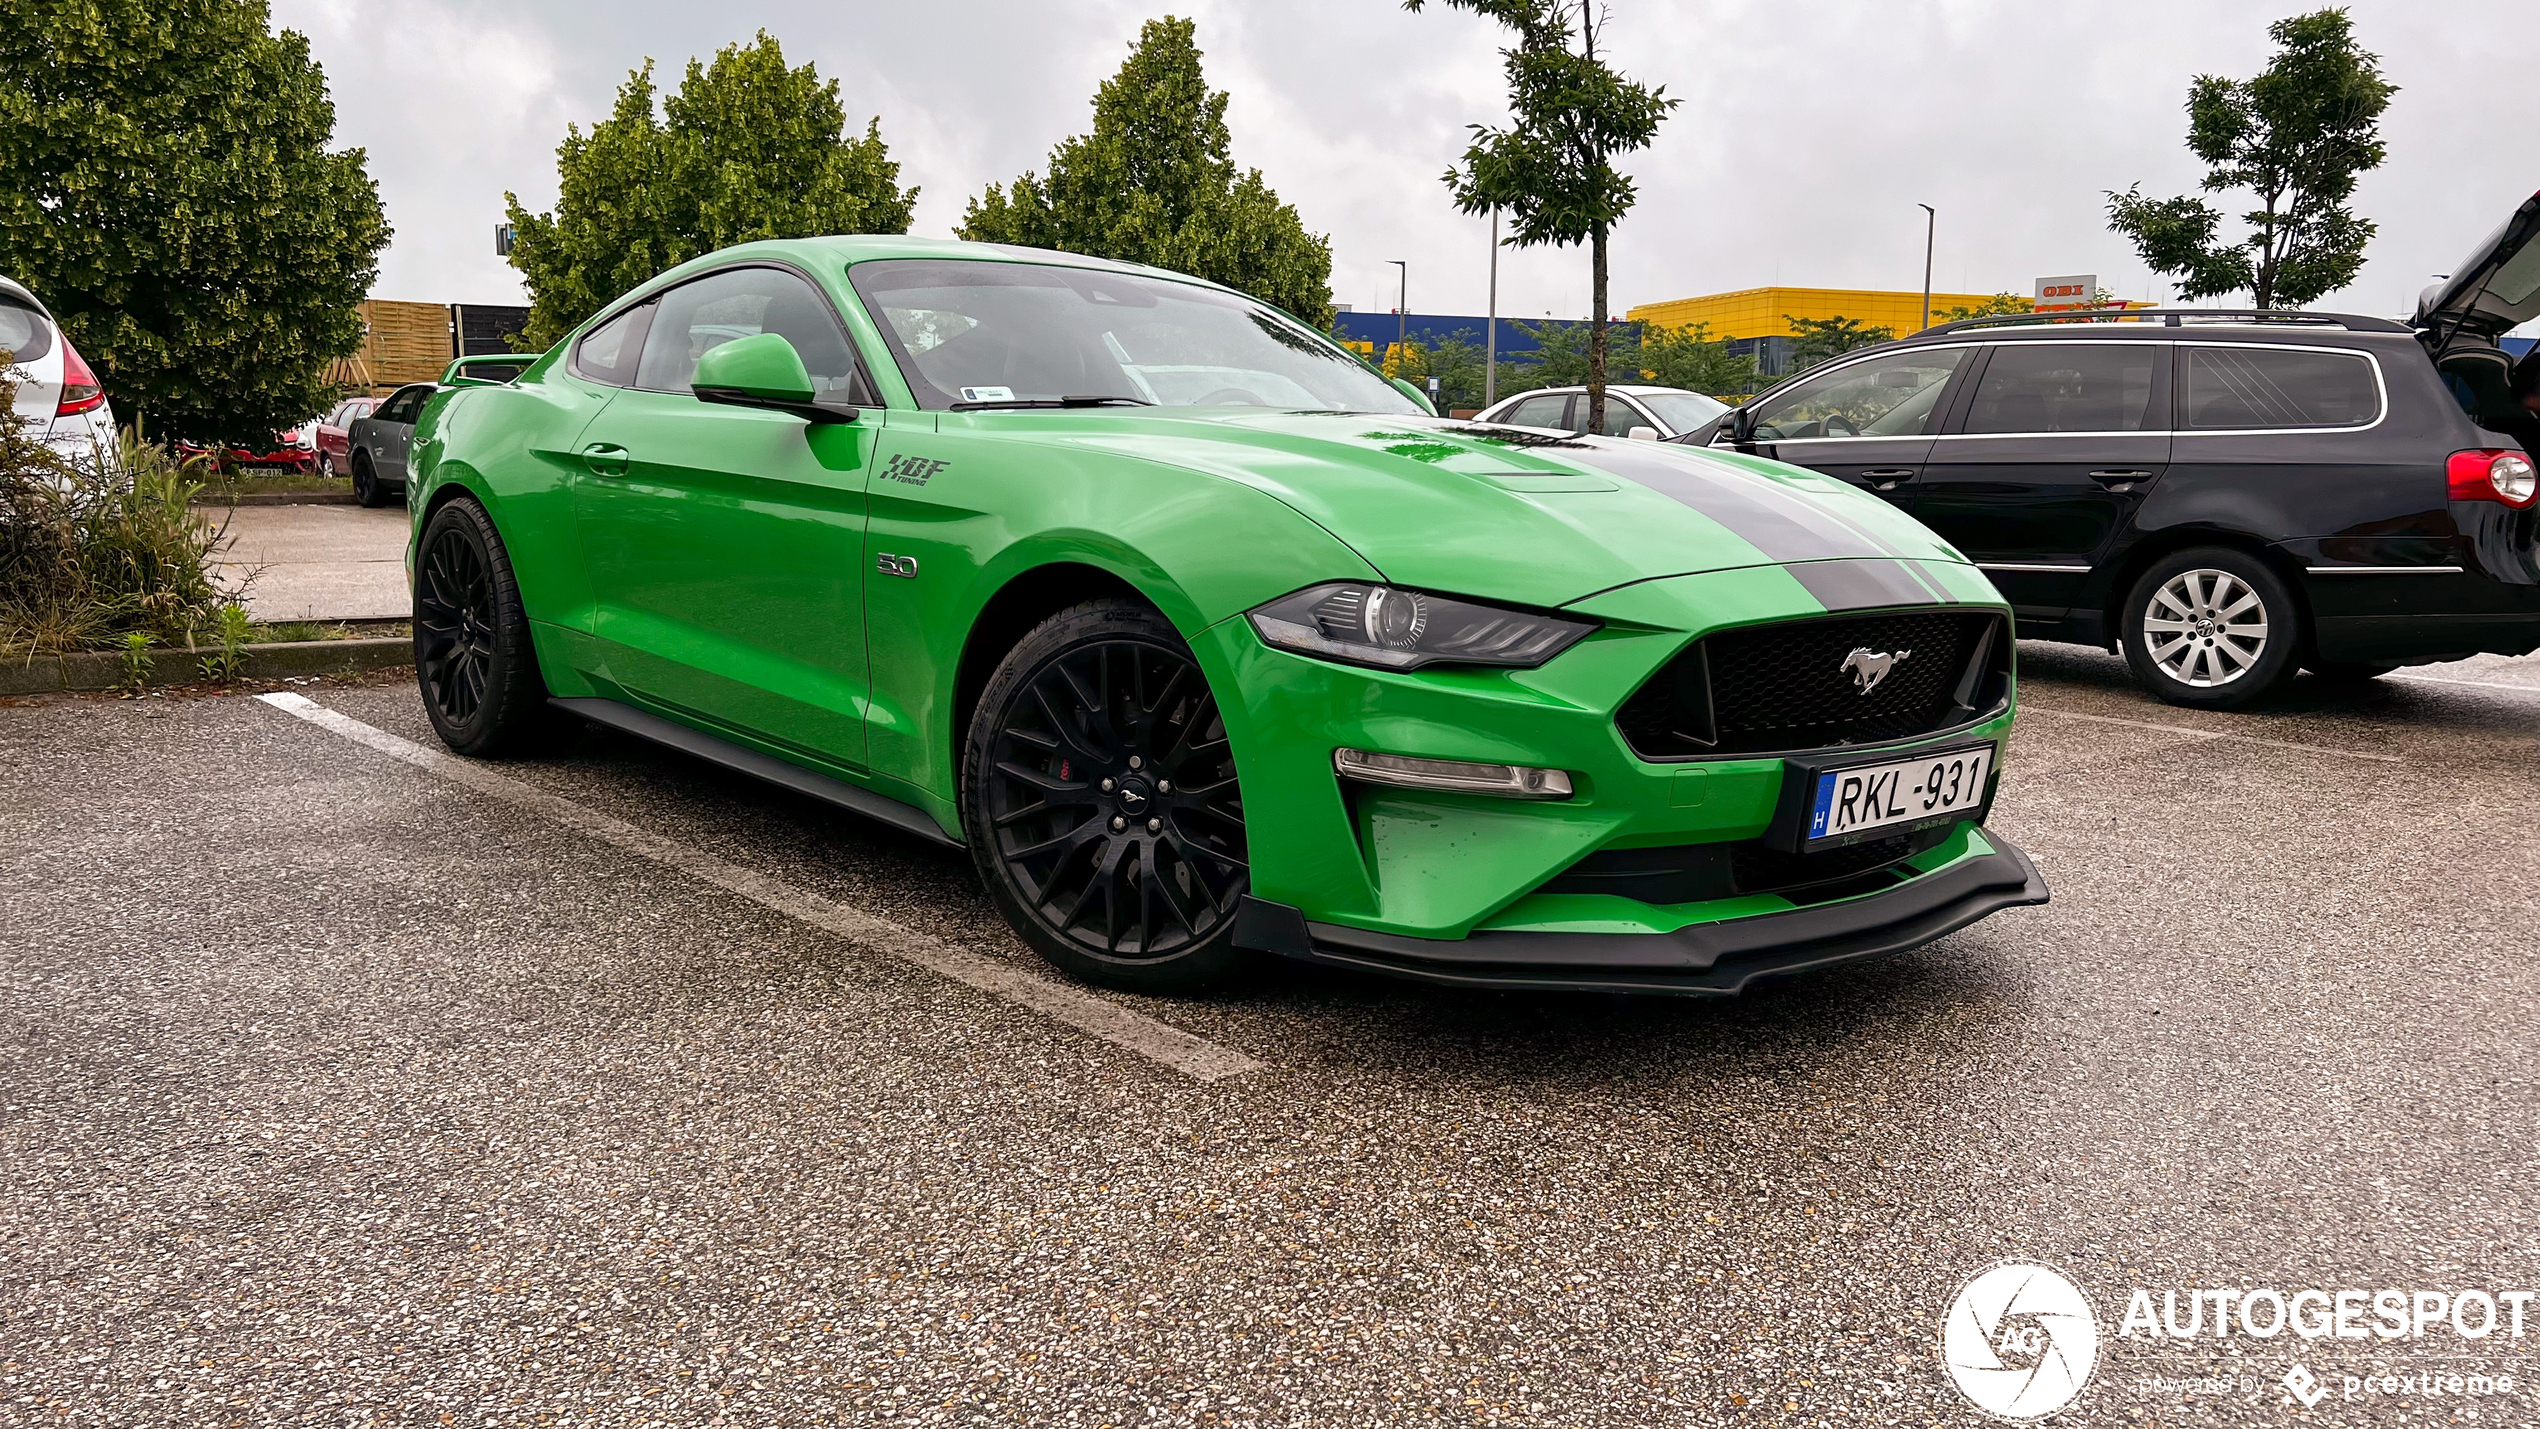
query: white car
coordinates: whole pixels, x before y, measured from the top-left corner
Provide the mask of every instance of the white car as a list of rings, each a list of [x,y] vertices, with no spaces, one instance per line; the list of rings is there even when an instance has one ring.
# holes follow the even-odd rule
[[[1603,436],[1629,437],[1642,427],[1657,439],[1670,438],[1701,427],[1729,409],[1706,395],[1669,387],[1608,384]],[[1585,433],[1588,405],[1585,387],[1544,388],[1509,397],[1481,412],[1474,420]]]
[[[11,354],[8,376],[16,384],[15,409],[32,434],[71,460],[83,462],[112,461],[116,446],[115,420],[98,378],[38,299],[22,285],[0,276],[0,353]]]

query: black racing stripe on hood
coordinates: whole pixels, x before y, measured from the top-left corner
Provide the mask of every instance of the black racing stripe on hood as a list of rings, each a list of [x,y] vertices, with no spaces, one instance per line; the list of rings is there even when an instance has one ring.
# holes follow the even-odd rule
[[[1857,559],[1789,564],[1785,569],[1831,612],[1865,609],[1950,603],[1911,562],[1889,559]]]
[[[1700,512],[1748,542],[1769,559],[1781,563],[1869,557],[1891,557],[1901,554],[1801,494],[1781,488],[1768,479],[1729,467],[1683,463],[1610,446],[1582,445],[1580,449],[1564,453],[1569,459],[1633,481]]]

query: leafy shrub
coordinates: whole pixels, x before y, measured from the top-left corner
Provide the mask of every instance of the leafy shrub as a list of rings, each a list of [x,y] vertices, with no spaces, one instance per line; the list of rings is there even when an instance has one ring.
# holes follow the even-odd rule
[[[132,633],[165,645],[189,645],[195,631],[211,629],[227,599],[212,580],[211,565],[228,543],[225,530],[202,519],[189,504],[200,487],[200,465],[126,434],[112,451],[69,459],[35,439],[13,409],[14,385],[0,375],[0,655],[19,656],[124,646]]]

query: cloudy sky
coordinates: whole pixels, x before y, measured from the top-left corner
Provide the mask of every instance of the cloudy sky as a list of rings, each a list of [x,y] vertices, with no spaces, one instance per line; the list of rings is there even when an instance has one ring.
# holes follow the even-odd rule
[[[919,197],[914,233],[946,235],[971,194],[1043,162],[1053,142],[1088,127],[1092,90],[1120,64],[1142,21],[1164,12],[1196,16],[1211,85],[1229,91],[1235,153],[1333,241],[1335,298],[1363,309],[1391,309],[1394,258],[1409,259],[1415,312],[1483,312],[1489,241],[1483,223],[1456,213],[1438,177],[1461,150],[1467,124],[1505,119],[1494,28],[1438,4],[1411,16],[1392,0],[723,0],[273,0],[276,24],[308,34],[336,95],[339,142],[366,147],[398,237],[384,259],[378,296],[429,301],[521,302],[519,283],[490,247],[507,188],[541,210],[555,197],[554,149],[569,124],[603,117],[627,71],[651,56],[674,82],[686,60],[766,29],[841,86],[850,116],[873,115]],[[1920,201],[1940,208],[1935,283],[1942,291],[2027,291],[2039,275],[2093,272],[2122,296],[2164,298],[2168,291],[2105,226],[2103,190],[2190,191],[2202,172],[2183,148],[2183,91],[2194,73],[2252,74],[2267,61],[2266,25],[2297,4],[2246,0],[1612,0],[1614,43],[1626,71],[1684,101],[1653,148],[1629,159],[1642,199],[1615,239],[1615,306],[1762,285],[1918,289],[1924,238]],[[2380,230],[2358,286],[2322,305],[2395,315],[2540,183],[2528,89],[2540,46],[2525,0],[2354,0],[2358,31],[2401,91],[2384,123],[2390,161],[2364,179],[2356,205]],[[1582,315],[1589,301],[1584,250],[1506,251],[1500,269],[1502,313]]]

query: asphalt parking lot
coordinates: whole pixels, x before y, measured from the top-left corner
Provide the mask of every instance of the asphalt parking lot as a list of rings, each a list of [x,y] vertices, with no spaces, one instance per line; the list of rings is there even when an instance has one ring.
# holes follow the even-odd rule
[[[2056,1423],[2534,1423],[2540,1397],[2291,1399],[2276,1382],[2297,1359],[2326,1381],[2462,1351],[2448,1342],[2115,1339],[2129,1286],[2539,1286],[2534,1037],[2540,661],[2484,661],[2343,693],[2303,683],[2262,715],[2214,716],[2154,704],[2097,653],[2031,645],[1997,826],[2036,856],[2055,892],[1910,955],[1714,1002],[1455,993],[1288,966],[1207,1002],[1085,997],[1053,985],[1001,928],[961,858],[597,729],[532,760],[468,767],[441,759],[409,684],[307,685],[299,713],[253,697],[61,700],[0,710],[0,1166],[0,1422],[96,1424],[1734,1424],[1978,1424],[1935,1367],[1934,1330],[1961,1282],[2001,1256],[2059,1266],[2091,1295],[2105,1332],[2095,1381]],[[2489,1370],[2540,1377],[2532,1339],[2472,1344]]]

